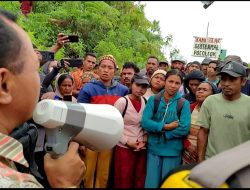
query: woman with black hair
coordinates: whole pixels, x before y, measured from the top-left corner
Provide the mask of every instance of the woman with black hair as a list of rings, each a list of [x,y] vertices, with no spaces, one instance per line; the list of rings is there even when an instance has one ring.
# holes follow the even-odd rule
[[[178,92],[183,82],[183,78],[182,73],[178,70],[174,69],[167,72],[166,76],[165,85],[165,89],[161,93],[158,108],[156,112],[154,110],[154,103],[157,96],[158,95],[154,95],[149,98],[146,106],[143,113],[142,122],[142,128],[146,130],[148,135],[148,141],[147,164],[147,168],[145,186],[147,188],[159,188],[162,182],[171,170],[181,165],[183,146],[183,138],[188,134],[190,126],[191,118],[190,109],[190,105],[188,101],[181,97],[181,94]],[[180,114],[178,114],[178,106],[181,100],[182,106]]]

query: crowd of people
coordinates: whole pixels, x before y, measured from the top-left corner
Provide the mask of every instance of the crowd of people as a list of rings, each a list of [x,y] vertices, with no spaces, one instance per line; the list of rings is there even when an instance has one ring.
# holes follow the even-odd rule
[[[223,61],[207,58],[201,62],[195,61],[187,63],[183,56],[177,55],[169,62],[165,60],[161,61],[155,56],[149,56],[144,68],[140,70],[134,62],[125,62],[120,71],[115,57],[111,55],[103,55],[98,59],[95,53],[88,52],[83,56],[82,67],[69,69],[69,62],[52,60],[44,62],[41,53],[34,44],[32,44],[25,31],[20,28],[15,22],[15,16],[3,10],[0,10],[0,75],[0,116],[1,120],[0,135],[0,187],[50,187],[121,188],[159,188],[166,177],[173,170],[183,165],[198,164],[224,151],[234,147],[250,139],[250,123],[248,119],[250,115],[250,84],[248,78],[248,68],[238,55],[229,55]],[[44,99],[51,99],[59,101],[67,101],[92,104],[108,104],[117,108],[124,120],[124,128],[122,136],[117,145],[109,150],[97,152],[82,146],[75,142],[71,142],[66,154],[57,159],[52,158],[43,148],[46,141],[44,127],[38,126],[38,138],[36,143],[35,160],[42,178],[18,171],[14,164],[18,163],[28,167],[26,159],[23,154],[22,145],[9,135],[17,126],[32,118],[32,112],[37,102]],[[55,53],[68,42],[67,35],[60,33],[57,37],[57,43],[48,50]],[[40,83],[37,71],[39,67]]]

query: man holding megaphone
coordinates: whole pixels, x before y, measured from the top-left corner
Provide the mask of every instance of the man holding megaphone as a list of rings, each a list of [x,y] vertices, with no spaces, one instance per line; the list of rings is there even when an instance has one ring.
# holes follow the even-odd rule
[[[31,174],[19,172],[16,167],[16,163],[26,168],[30,167],[23,154],[23,147],[21,143],[10,136],[10,133],[18,126],[31,118],[33,113],[34,121],[46,127],[47,138],[46,149],[50,154],[46,154],[44,160],[44,168],[50,186],[56,188],[79,187],[85,173],[86,169],[85,165],[78,153],[79,149],[78,142],[93,150],[98,150],[109,149],[116,145],[122,133],[123,125],[123,120],[118,110],[108,105],[97,105],[99,106],[68,103],[62,101],[50,100],[43,100],[37,104],[39,96],[40,86],[38,71],[39,65],[38,59],[35,53],[30,40],[26,32],[15,23],[16,17],[10,13],[0,9],[0,41],[1,45],[0,50],[0,147],[0,188],[16,187],[19,188],[25,187],[33,188],[42,186]],[[101,128],[95,129],[96,121],[111,127],[112,130]],[[112,114],[112,119],[106,119],[110,116],[104,112]]]

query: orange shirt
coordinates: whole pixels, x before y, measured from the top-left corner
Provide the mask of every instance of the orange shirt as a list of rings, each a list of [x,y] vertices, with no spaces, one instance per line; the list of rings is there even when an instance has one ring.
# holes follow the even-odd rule
[[[72,89],[76,90],[80,90],[84,85],[85,84],[91,80],[93,78],[94,78],[98,79],[99,77],[98,75],[90,71],[86,71],[82,68],[78,68],[72,72],[71,75],[73,78],[75,83],[74,84],[74,88]]]

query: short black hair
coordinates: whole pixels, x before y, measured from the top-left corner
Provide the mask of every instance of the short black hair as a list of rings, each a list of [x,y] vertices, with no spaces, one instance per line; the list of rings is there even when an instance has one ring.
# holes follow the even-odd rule
[[[156,56],[150,55],[147,60],[149,60],[151,58],[156,59],[158,64],[159,64],[159,60]]]
[[[17,18],[16,16],[11,13],[6,11],[7,10],[0,9],[0,60],[0,68],[6,68],[12,72],[15,73],[21,73],[22,70],[25,64],[21,62],[17,63],[19,56],[21,50],[22,44],[21,40],[14,28],[8,25],[4,19],[4,18],[11,21],[16,22]]]
[[[87,56],[91,56],[97,58],[96,54],[91,52],[87,52],[84,56],[84,60],[85,60]]]
[[[135,73],[139,73],[140,71],[139,67],[134,63],[132,62],[125,62],[122,67],[122,70],[130,68],[134,69],[134,71]]]

